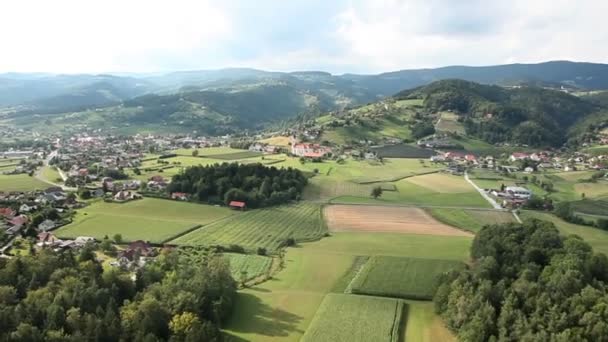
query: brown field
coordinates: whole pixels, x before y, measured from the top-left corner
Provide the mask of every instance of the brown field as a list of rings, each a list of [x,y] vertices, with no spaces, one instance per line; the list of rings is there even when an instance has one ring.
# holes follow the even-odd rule
[[[324,214],[326,220],[330,231],[371,232],[385,232],[453,236],[473,236],[472,234],[441,223],[436,220],[423,210],[418,208],[373,206],[353,205],[333,205],[325,207]]]

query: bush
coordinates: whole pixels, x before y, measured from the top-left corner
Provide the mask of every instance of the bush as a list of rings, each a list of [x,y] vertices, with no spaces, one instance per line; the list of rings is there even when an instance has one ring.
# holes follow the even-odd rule
[[[265,256],[267,255],[267,252],[266,248],[260,247],[258,247],[257,252],[258,255]]]

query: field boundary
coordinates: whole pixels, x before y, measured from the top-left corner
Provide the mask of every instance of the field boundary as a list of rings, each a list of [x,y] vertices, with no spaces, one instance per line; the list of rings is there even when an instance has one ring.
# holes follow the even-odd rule
[[[204,226],[200,224],[197,225],[193,226],[184,231],[159,242],[161,245],[165,244],[172,240],[180,237],[191,232],[200,228]]]
[[[438,169],[440,170],[434,170],[426,172],[411,174],[403,176],[399,176],[391,178],[375,180],[371,181],[358,181],[355,179],[349,180],[355,184],[364,185],[387,182],[396,182],[405,179],[413,177],[431,174],[436,173],[443,171],[443,169]]]

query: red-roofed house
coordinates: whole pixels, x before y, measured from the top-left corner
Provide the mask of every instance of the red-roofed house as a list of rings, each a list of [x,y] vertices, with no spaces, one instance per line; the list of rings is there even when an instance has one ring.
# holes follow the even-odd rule
[[[294,155],[307,158],[323,158],[326,154],[331,153],[331,148],[321,146],[317,144],[300,143],[298,144],[292,144],[291,151]]]
[[[446,152],[444,155],[445,159],[452,160],[461,160],[465,159],[465,154],[458,152]]]
[[[476,163],[477,161],[476,156],[471,154],[467,154],[466,156],[465,154],[465,159],[466,161]]]
[[[62,242],[63,241],[55,237],[52,233],[46,232],[42,232],[37,235],[38,240],[38,244],[37,245],[41,247],[46,246],[53,246],[57,244]]]
[[[12,219],[16,214],[16,213],[13,209],[9,208],[0,208],[0,216],[2,216],[7,219]]]
[[[179,200],[186,201],[188,200],[188,194],[181,192],[174,192],[171,194],[171,198],[175,200]]]
[[[28,223],[28,217],[24,215],[20,215],[20,216],[15,217],[8,222],[14,226],[22,226]]]
[[[232,201],[229,203],[229,207],[236,209],[240,209],[242,210],[246,208],[246,203],[241,201]]]

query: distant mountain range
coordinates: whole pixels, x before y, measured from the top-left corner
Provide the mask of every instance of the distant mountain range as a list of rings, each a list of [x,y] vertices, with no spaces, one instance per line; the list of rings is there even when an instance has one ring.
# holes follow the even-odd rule
[[[425,85],[438,80],[454,78],[488,84],[507,85],[530,84],[546,87],[587,90],[608,89],[608,64],[580,63],[563,61],[535,64],[516,64],[482,67],[455,66],[433,69],[405,70],[374,75],[333,75],[325,72],[309,71],[284,73],[249,69],[232,69],[174,72],[165,74],[77,75],[59,75],[40,73],[25,74],[13,73],[0,74],[0,107],[14,107],[8,118],[18,123],[28,122],[28,118],[45,117],[45,123],[67,123],[66,116],[76,113],[87,120],[87,113],[95,113],[96,119],[83,122],[103,122],[113,126],[137,123],[198,129],[205,132],[227,132],[238,129],[255,128],[304,113],[317,113],[372,102],[400,91]]]

